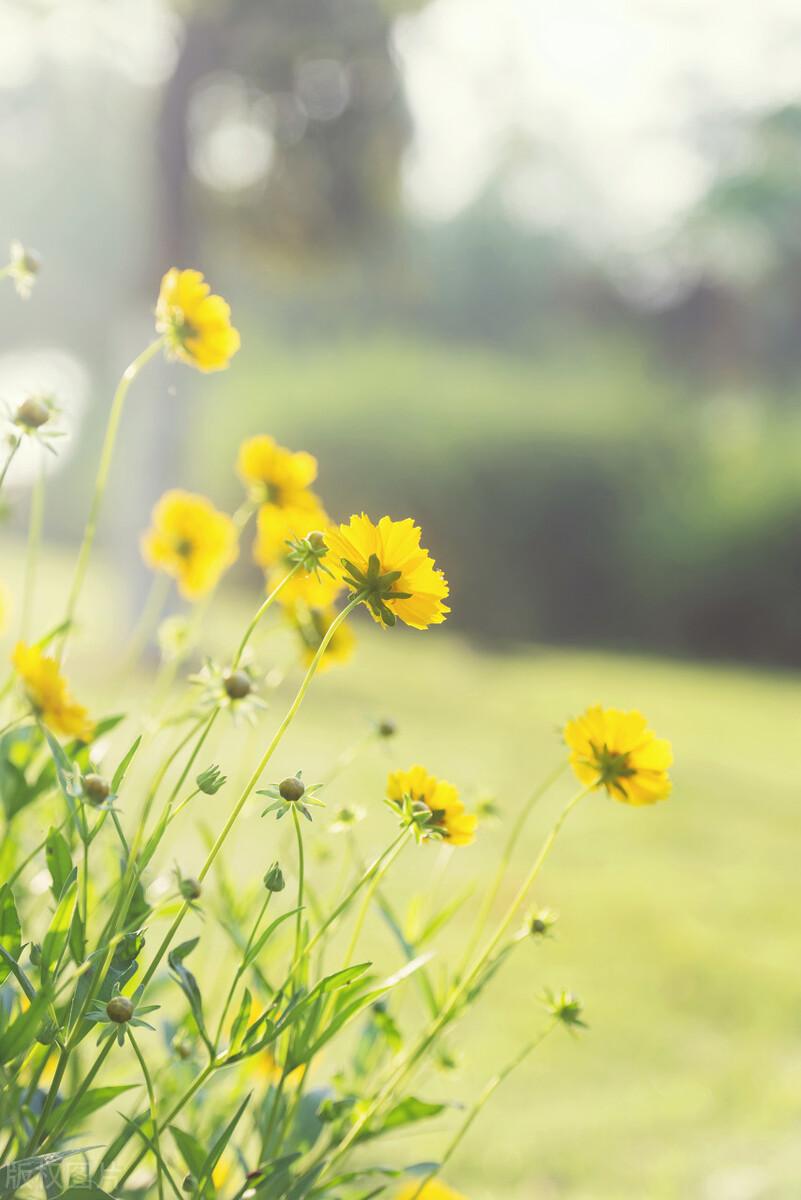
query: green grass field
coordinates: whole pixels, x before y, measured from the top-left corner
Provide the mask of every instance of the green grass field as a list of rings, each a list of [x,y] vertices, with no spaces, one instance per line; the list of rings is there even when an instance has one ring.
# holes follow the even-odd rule
[[[674,797],[653,810],[636,810],[594,795],[573,815],[540,880],[535,899],[560,911],[556,940],[523,944],[449,1045],[461,1055],[457,1072],[428,1069],[413,1090],[427,1098],[466,1101],[544,1020],[537,998],[545,985],[579,993],[591,1029],[574,1039],[558,1031],[498,1094],[460,1151],[449,1177],[472,1200],[786,1200],[801,1193],[801,1152],[797,1136],[801,1099],[801,987],[798,980],[798,914],[801,897],[797,840],[801,679],[565,650],[525,648],[499,656],[465,644],[444,630],[384,634],[364,620],[354,663],[320,677],[275,760],[271,780],[303,766],[308,779],[325,772],[341,749],[360,738],[372,717],[392,716],[400,732],[390,747],[371,747],[328,791],[331,806],[352,799],[375,811],[359,829],[365,850],[377,850],[392,837],[392,820],[380,803],[386,769],[419,761],[461,786],[469,802],[489,790],[507,818],[563,754],[557,727],[591,701],[642,708],[657,731],[673,740],[676,758]],[[435,904],[445,902],[472,880],[485,887],[505,835],[503,823],[482,830],[474,847],[453,852],[445,871],[437,849],[408,847],[392,889],[398,900],[435,885]],[[76,688],[95,709],[115,696],[113,657],[114,604],[101,580],[94,580],[95,649],[77,653],[70,665]],[[254,802],[229,848],[225,862],[238,881],[256,879],[276,855],[292,869],[288,831],[260,819]],[[228,733],[209,753],[235,781],[253,761],[283,710],[277,698],[255,731]],[[572,785],[566,776],[533,815],[501,902],[508,897]],[[211,642],[228,646],[253,598],[242,598],[211,611]],[[431,1136],[403,1135],[396,1148],[399,1161],[434,1156],[448,1127],[444,1119]],[[366,948],[383,970],[400,961],[376,913],[366,930]],[[439,938],[438,953],[456,958],[468,929],[468,911]],[[171,848],[187,870],[199,859],[198,841],[182,839]],[[204,801],[202,820],[217,829],[228,792]],[[404,1018],[408,1028],[423,1017],[411,992]],[[338,850],[321,816],[313,838]],[[259,660],[269,662],[274,642],[263,640]]]

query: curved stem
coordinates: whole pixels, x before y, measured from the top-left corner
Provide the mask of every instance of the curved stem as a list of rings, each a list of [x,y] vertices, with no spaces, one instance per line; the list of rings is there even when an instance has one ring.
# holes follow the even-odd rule
[[[280,592],[292,577],[297,573],[301,564],[296,564],[268,595],[254,615],[247,627],[238,648],[231,665],[233,671],[239,666],[244,652],[251,637],[262,618],[272,605]]]
[[[17,438],[11,446],[10,451],[0,472],[0,487],[1,489],[11,464],[21,444],[21,439]]]
[[[164,343],[164,338],[160,337],[150,344],[125,370],[114,394],[104,438],[90,510],[76,564],[75,572],[65,611],[65,626],[60,645],[59,658],[63,658],[83,586],[96,532],[114,453],[114,449],[129,387],[141,370],[160,350]]]
[[[157,1175],[157,1183],[159,1200],[163,1200],[164,1192],[163,1186],[161,1152],[160,1151],[156,1100],[152,1082],[148,1069],[132,1030],[128,1027],[127,1032],[128,1038],[140,1065],[148,1096],[151,1115],[153,1146],[155,1151]]]
[[[26,642],[33,604],[44,513],[45,478],[44,457],[42,456],[32,494],[25,567],[22,608],[20,626],[20,639]]]

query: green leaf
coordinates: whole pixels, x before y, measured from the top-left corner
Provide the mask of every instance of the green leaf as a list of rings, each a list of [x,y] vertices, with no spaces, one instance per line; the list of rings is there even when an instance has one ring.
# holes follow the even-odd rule
[[[45,981],[51,969],[57,966],[68,941],[73,914],[77,898],[77,873],[73,867],[69,880],[65,884],[62,894],[42,944],[41,961],[41,979]]]
[[[32,783],[28,781],[26,773],[41,745],[41,733],[35,724],[9,732],[0,738],[0,796],[7,821],[11,821],[13,817],[37,799],[50,784],[41,777]]]
[[[14,960],[18,959],[21,949],[21,926],[12,890],[8,884],[3,884],[0,888],[0,945]],[[4,981],[11,968],[7,963],[0,961],[0,984]]]
[[[121,761],[114,774],[111,785],[111,790],[112,794],[116,794],[122,786],[125,776],[131,763],[139,748],[142,738],[140,734],[135,740]]]
[[[196,937],[175,947],[168,955],[168,963],[174,976],[187,997],[200,1034],[212,1058],[214,1054],[214,1048],[207,1033],[204,1020],[201,993],[195,977],[184,965],[183,961],[194,949],[200,939]]]
[[[135,1083],[128,1085],[106,1086],[88,1090],[73,1108],[70,1117],[71,1127],[76,1127],[94,1113],[112,1101],[118,1096],[140,1085]]]
[[[229,1054],[236,1054],[241,1048],[248,1025],[252,1002],[252,996],[249,989],[245,988],[240,1006],[231,1027],[230,1035]]]
[[[201,1191],[211,1179],[212,1173],[229,1142],[242,1115],[250,1100],[252,1093],[248,1093],[231,1120],[213,1145],[211,1150],[206,1158],[199,1180],[198,1186]]]
[[[169,1125],[170,1131],[182,1156],[190,1174],[194,1176],[196,1180],[200,1178],[204,1170],[207,1155],[203,1146],[193,1136],[173,1125]]]
[[[45,1169],[57,1164],[67,1158],[87,1153],[99,1147],[91,1146],[82,1148],[33,1156],[6,1165],[0,1168],[0,1189],[16,1191],[27,1181],[31,1180]],[[97,1196],[105,1198],[106,1194],[100,1191],[93,1193],[85,1188],[78,1189],[74,1188],[62,1194],[59,1200],[63,1200],[71,1194],[70,1200],[76,1200],[78,1191],[84,1200],[96,1200]]]
[[[372,1137],[389,1130],[393,1130],[411,1124],[437,1116],[449,1106],[443,1103],[430,1103],[410,1096],[400,1101],[389,1110],[379,1126],[373,1126],[365,1136]]]
[[[115,1200],[112,1196],[94,1183],[83,1183],[70,1187],[58,1196],[56,1200]]]
[[[297,914],[299,908],[294,908],[282,914],[271,922],[256,940],[248,953],[244,966],[248,966],[257,958],[268,941],[284,921]]]
[[[85,928],[79,905],[76,903],[70,925],[68,943],[71,956],[76,965],[80,965],[84,960],[86,948]]]
[[[21,1053],[28,1050],[33,1043],[50,1000],[48,994],[44,989],[38,992],[28,1008],[23,1012],[8,1026],[0,1032],[0,1063],[10,1062]]]
[[[56,828],[51,827],[48,834],[45,845],[46,860],[51,878],[51,888],[54,898],[58,901],[62,894],[66,882],[72,870],[72,860],[69,847],[65,839]]]

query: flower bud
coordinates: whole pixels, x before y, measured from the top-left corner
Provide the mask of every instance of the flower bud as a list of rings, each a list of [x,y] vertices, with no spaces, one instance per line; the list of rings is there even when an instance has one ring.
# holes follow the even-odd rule
[[[223,677],[223,685],[226,693],[229,698],[234,701],[241,700],[247,697],[252,690],[252,685],[249,677],[246,672],[237,670],[226,672]]]
[[[299,801],[303,796],[305,792],[305,787],[302,781],[295,776],[284,779],[280,784],[278,789],[281,798],[290,803]]]
[[[386,719],[379,722],[377,729],[378,734],[380,738],[388,739],[396,735],[397,729],[395,722],[390,719]]]
[[[108,798],[111,792],[111,788],[109,782],[103,777],[95,773],[90,773],[82,777],[83,790],[86,797],[89,802],[94,805],[99,805],[105,802]]]
[[[264,877],[264,886],[269,892],[278,893],[285,889],[285,879],[278,863],[274,862],[269,868]]]
[[[18,406],[14,418],[15,423],[30,430],[35,430],[46,424],[50,419],[52,414],[51,409],[44,398],[37,396],[29,396]]]
[[[200,898],[202,891],[202,885],[198,880],[192,877],[188,877],[180,879],[179,888],[182,896],[189,901],[194,901]]]
[[[184,1179],[182,1183],[182,1191],[189,1193],[193,1193],[196,1191],[197,1185],[195,1178],[189,1173]]]
[[[547,908],[543,908],[529,914],[526,924],[528,933],[535,938],[547,937],[558,919],[558,914],[552,910]]]
[[[113,996],[106,1006],[106,1011],[107,1015],[111,1021],[117,1024],[125,1024],[130,1020],[134,1013],[134,1006],[131,1000],[127,996],[121,995]]]
[[[226,777],[221,774],[219,767],[212,765],[197,776],[196,781],[197,787],[204,793],[208,795],[213,795],[222,788],[227,781]]]

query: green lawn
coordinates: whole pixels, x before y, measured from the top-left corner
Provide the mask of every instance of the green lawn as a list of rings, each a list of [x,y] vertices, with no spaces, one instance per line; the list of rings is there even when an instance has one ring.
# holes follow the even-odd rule
[[[571,819],[543,875],[535,899],[559,910],[558,938],[543,944],[525,943],[451,1042],[462,1061],[456,1073],[429,1072],[414,1089],[427,1098],[466,1101],[543,1021],[537,997],[544,986],[572,988],[583,998],[590,1029],[575,1040],[558,1032],[500,1092],[459,1153],[449,1177],[472,1200],[746,1200],[797,1196],[801,1174],[801,1008],[797,926],[801,891],[797,831],[801,679],[582,652],[526,648],[501,656],[467,645],[443,630],[384,634],[363,620],[355,662],[320,678],[274,763],[273,779],[303,766],[309,779],[325,771],[341,749],[360,737],[372,717],[393,716],[400,732],[392,746],[368,750],[329,790],[329,804],[353,799],[375,810],[361,828],[365,849],[378,849],[392,836],[392,821],[379,802],[387,767],[421,761],[461,786],[468,800],[493,792],[507,818],[562,755],[557,726],[589,702],[640,707],[658,732],[672,739],[676,756],[674,797],[653,810],[629,809],[599,796],[588,799]],[[437,849],[407,849],[394,890],[399,899],[431,885],[441,903],[472,879],[485,884],[505,834],[503,824],[483,830],[473,847],[454,852],[444,874]],[[238,880],[257,878],[276,853],[291,871],[293,856],[280,827],[261,821],[254,802],[230,847],[226,861]],[[95,607],[103,607],[94,655],[76,654],[70,665],[76,688],[89,700],[113,697],[113,588],[106,592],[95,582]],[[282,710],[277,698],[256,731],[230,733],[208,752],[235,779],[251,764]],[[517,853],[514,876],[521,874],[572,785],[566,776],[537,811]],[[211,612],[212,643],[227,645],[252,601],[242,599]],[[412,1161],[435,1154],[447,1129],[443,1121],[435,1137],[398,1139],[397,1157]],[[398,961],[376,914],[366,933],[368,948],[384,969]],[[456,923],[439,939],[439,954],[456,956],[467,926]],[[190,871],[199,858],[198,841],[183,839],[171,848]],[[227,791],[204,802],[203,820],[218,828]],[[315,824],[314,839],[333,845],[324,815]],[[259,649],[262,662],[281,648],[268,638]],[[420,1019],[410,1000],[407,1023]]]

